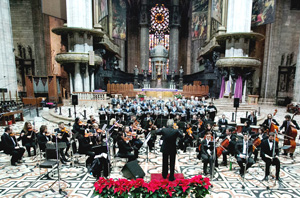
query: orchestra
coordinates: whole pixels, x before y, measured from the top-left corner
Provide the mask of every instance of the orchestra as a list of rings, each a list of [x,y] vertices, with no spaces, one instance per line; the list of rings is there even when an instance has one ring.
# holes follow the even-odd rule
[[[67,129],[62,121],[58,123],[58,128],[51,131],[46,125],[41,125],[39,131],[35,130],[33,125],[29,122],[25,122],[24,126],[18,137],[12,131],[12,127],[7,127],[4,132],[1,138],[5,153],[11,155],[11,165],[17,165],[24,155],[25,147],[29,158],[32,154],[30,150],[32,147],[36,156],[36,147],[37,143],[42,152],[46,152],[47,144],[53,144],[56,140],[60,143],[64,143],[67,147],[59,149],[60,159],[62,163],[70,162],[70,142],[72,138],[77,139],[78,149],[78,154],[83,154],[88,156],[86,163],[90,167],[98,154],[95,148],[102,146],[106,146],[111,140],[114,151],[118,148],[118,151],[111,154],[125,158],[131,161],[139,158],[139,151],[143,145],[143,141],[147,140],[147,145],[151,153],[155,147],[157,136],[162,134],[162,131],[180,131],[178,137],[179,141],[175,140],[175,149],[179,148],[185,153],[188,147],[195,147],[199,153],[198,158],[202,159],[203,167],[203,174],[208,174],[208,165],[210,165],[209,173],[213,174],[213,166],[218,167],[218,158],[222,155],[222,165],[227,167],[229,155],[236,157],[236,161],[239,166],[240,175],[244,176],[246,170],[259,160],[258,155],[266,163],[264,180],[268,180],[271,165],[276,165],[276,179],[280,182],[279,173],[280,169],[279,152],[279,144],[284,144],[283,154],[293,156],[297,144],[295,143],[297,132],[300,128],[296,121],[289,115],[285,115],[285,120],[280,127],[278,123],[274,117],[277,112],[277,109],[272,115],[271,112],[259,127],[257,124],[256,112],[252,111],[248,117],[246,114],[246,121],[239,126],[239,130],[229,122],[224,113],[219,119],[214,119],[217,113],[217,109],[211,101],[208,106],[204,99],[200,100],[197,97],[189,99],[168,100],[164,101],[161,97],[157,100],[151,98],[141,101],[138,97],[132,100],[129,97],[122,99],[115,96],[108,106],[101,105],[98,112],[99,118],[99,124],[94,115],[90,115],[88,121],[84,122],[79,118],[75,119],[72,129]],[[167,130],[163,130],[167,125],[167,120],[173,120],[172,127]],[[284,136],[284,140],[280,141],[277,134]],[[22,146],[17,143],[21,140]],[[166,171],[166,167],[164,167],[164,175]],[[109,134],[106,130],[110,128]],[[108,126],[102,128],[104,124]],[[161,141],[165,141],[162,137]],[[174,155],[173,149],[172,156]]]

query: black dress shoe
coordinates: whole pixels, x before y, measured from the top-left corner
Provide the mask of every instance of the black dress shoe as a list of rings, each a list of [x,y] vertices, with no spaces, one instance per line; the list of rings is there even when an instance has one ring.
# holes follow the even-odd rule
[[[15,163],[11,163],[11,166],[17,166],[17,164]]]
[[[71,156],[67,153],[65,153],[65,156],[69,157]]]
[[[169,181],[174,181],[175,179],[175,177],[169,177]]]
[[[275,179],[279,182],[282,182],[282,179],[279,177]]]
[[[268,176],[265,176],[263,180],[264,181],[268,181]]]

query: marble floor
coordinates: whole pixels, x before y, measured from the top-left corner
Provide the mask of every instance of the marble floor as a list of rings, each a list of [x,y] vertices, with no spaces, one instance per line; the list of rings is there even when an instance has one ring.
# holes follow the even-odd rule
[[[61,165],[60,174],[63,181],[60,182],[60,186],[67,194],[66,196],[55,194],[58,190],[58,181],[50,188],[57,178],[57,170],[55,169],[52,174],[47,175],[47,169],[39,169],[40,157],[27,157],[26,152],[24,158],[25,162],[21,165],[17,166],[10,166],[10,157],[0,152],[0,197],[74,197],[98,197],[93,195],[94,191],[93,184],[96,180],[88,171],[84,166],[84,158],[79,159],[80,163],[73,166],[69,164],[65,165]],[[244,179],[239,176],[239,168],[234,158],[233,163],[232,170],[224,166],[219,166],[212,181],[213,187],[207,197],[270,197],[300,197],[300,147],[297,147],[294,160],[281,155],[280,158],[281,163],[280,176],[284,182],[278,183],[271,177],[268,182],[262,180],[264,176],[264,164],[261,160],[249,169]],[[202,167],[202,162],[196,158],[196,154],[195,148],[191,148],[185,153],[179,150],[176,159],[176,172],[184,174],[185,178],[189,178],[199,174],[203,174]],[[151,173],[161,173],[162,155],[159,151],[158,140],[155,151],[147,155],[146,148],[141,148],[138,160],[141,167],[144,171],[146,175],[144,179],[149,182]],[[125,161],[112,159],[112,171],[109,177],[116,178],[122,178],[121,168],[125,165]],[[285,108],[272,106],[268,106],[261,106],[261,111],[266,115],[268,112],[273,113],[276,107],[278,111],[276,118],[281,125],[285,113]],[[50,129],[55,128],[56,124],[50,122],[39,118],[27,117],[26,120],[35,120],[36,128],[43,124],[47,124]],[[24,122],[19,122],[13,126],[14,131],[19,131],[23,126]],[[273,167],[270,172],[275,175],[275,168]],[[299,122],[299,119],[296,115],[295,119]],[[219,157],[220,164],[223,157]],[[230,112],[222,112],[229,115]],[[4,128],[1,127],[1,134]]]

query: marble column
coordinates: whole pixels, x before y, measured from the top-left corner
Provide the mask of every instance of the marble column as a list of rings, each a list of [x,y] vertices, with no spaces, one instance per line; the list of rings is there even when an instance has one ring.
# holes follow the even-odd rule
[[[179,19],[179,0],[172,0],[172,6],[171,10],[172,14],[171,20],[170,31],[170,39],[169,58],[169,71],[173,72],[174,71],[178,72],[178,58],[179,48],[178,50],[179,44],[179,24],[180,26]]]
[[[81,79],[80,68],[80,63],[75,63],[74,66],[75,64],[74,80],[74,91],[77,92],[83,92],[82,77]]]
[[[6,98],[9,98],[9,91],[11,94],[11,96],[13,100],[15,100],[17,89],[17,75],[14,52],[13,51],[13,41],[12,28],[10,11],[10,7],[9,0],[1,0],[0,3],[0,58],[0,68],[1,72],[0,77],[0,88],[7,88]]]
[[[140,58],[141,64],[140,68],[142,68],[142,70],[149,70],[149,34],[148,19],[147,14],[148,16],[147,4],[147,0],[142,0],[141,3],[140,22]]]
[[[73,79],[71,71],[69,74],[70,86],[70,94],[74,93],[73,92]]]
[[[299,103],[300,103],[300,36],[299,38],[299,42],[297,58],[296,67],[295,77],[294,84],[294,94],[293,101]]]
[[[95,82],[94,81],[94,70],[96,69],[93,68],[91,69],[90,70],[90,83],[91,81],[90,88],[91,92],[93,92],[95,88],[94,87]],[[92,67],[94,67],[93,65]]]
[[[89,77],[88,64],[86,64],[85,68],[85,72],[83,76],[84,84],[84,92],[90,92],[90,82]]]

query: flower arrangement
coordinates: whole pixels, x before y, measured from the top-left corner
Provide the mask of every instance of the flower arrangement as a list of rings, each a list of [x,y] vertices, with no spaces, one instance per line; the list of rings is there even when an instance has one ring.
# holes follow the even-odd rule
[[[139,92],[138,95],[139,98],[144,98],[146,96],[144,92]]]
[[[176,92],[175,94],[174,92],[174,97],[178,99],[182,99],[182,94],[178,92]]]
[[[144,197],[142,198],[155,197],[186,197],[189,195],[193,195],[196,197],[204,197],[209,194],[209,190],[211,185],[209,178],[203,178],[202,175],[197,175],[190,179],[178,179],[174,181],[170,181],[166,179],[162,180],[153,180],[148,183],[141,179],[132,180],[122,179],[115,180],[111,179],[106,179],[102,177],[94,184],[95,190],[95,194],[104,197],[130,197],[137,198]]]

